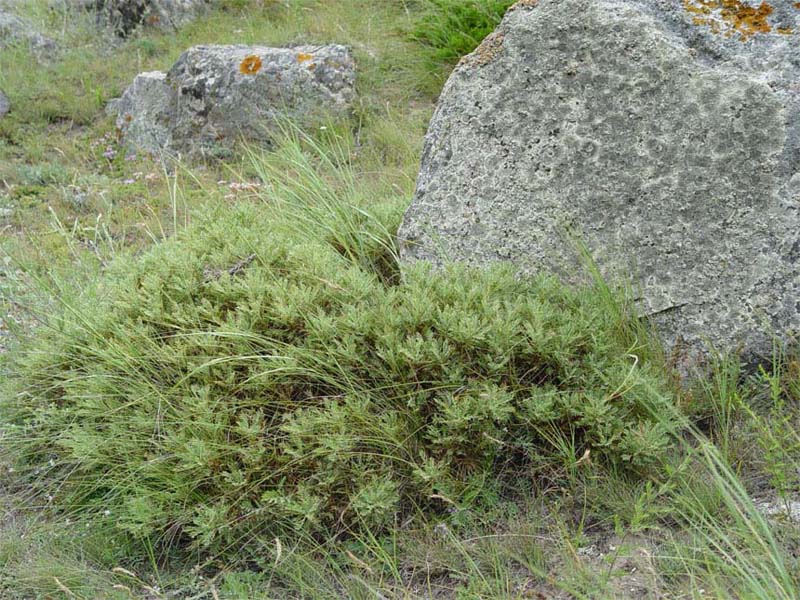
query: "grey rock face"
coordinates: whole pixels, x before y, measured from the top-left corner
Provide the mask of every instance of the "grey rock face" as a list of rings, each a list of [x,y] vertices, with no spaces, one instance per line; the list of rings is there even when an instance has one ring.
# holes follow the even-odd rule
[[[786,341],[800,327],[800,118],[800,38],[797,34],[800,11],[787,1],[758,20],[731,23],[720,2],[640,0],[525,0],[512,8],[497,31],[459,65],[445,87],[426,140],[416,194],[399,232],[404,259],[438,262],[449,259],[480,265],[509,260],[524,273],[550,272],[569,282],[582,281],[575,238],[582,240],[606,278],[631,277],[641,314],[651,318],[668,348],[687,367],[702,357],[707,342],[724,351],[742,349],[749,359],[770,353],[773,332]]]
[[[45,57],[58,49],[55,41],[41,34],[31,22],[16,15],[0,9],[0,48],[4,48],[21,44],[30,46],[34,53],[41,57]]]
[[[268,141],[280,119],[286,118],[306,124],[323,115],[348,115],[355,97],[355,65],[349,50],[345,46],[331,45],[318,47],[273,48],[240,46],[198,46],[185,51],[168,73],[147,73],[139,76],[121,98],[117,124],[127,144],[152,152],[181,153],[188,156],[211,155],[227,151],[239,139]]]
[[[96,12],[99,22],[111,26],[118,35],[126,37],[141,25],[148,25],[160,28],[175,29],[189,22],[204,12],[211,4],[213,0],[89,0],[88,7]]]
[[[162,72],[146,72],[138,75],[131,86],[126,90],[121,98],[113,103],[118,115],[117,126],[131,145],[156,153],[167,149],[171,140],[170,119],[175,109],[175,93],[166,81],[166,74]]]
[[[121,106],[121,97],[116,98],[112,98],[107,101],[104,109],[104,113],[108,116],[116,117],[119,115]]]
[[[10,102],[4,93],[0,89],[0,118],[4,117],[10,110]]]

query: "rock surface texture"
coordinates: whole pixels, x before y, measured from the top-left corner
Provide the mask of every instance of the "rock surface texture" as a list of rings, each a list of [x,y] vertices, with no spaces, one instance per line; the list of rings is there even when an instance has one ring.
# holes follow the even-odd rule
[[[4,93],[0,89],[0,118],[4,117],[8,113],[10,109],[10,102]]]
[[[120,101],[117,125],[127,144],[152,152],[180,153],[187,156],[210,155],[227,152],[238,139],[268,141],[282,118],[289,119],[303,124],[325,115],[342,116],[349,114],[355,95],[355,64],[348,48],[339,45],[280,48],[237,46],[200,46],[188,49],[167,73],[146,73],[139,75]]]
[[[86,7],[95,11],[100,23],[111,26],[118,35],[126,37],[143,24],[164,29],[175,29],[189,22],[204,12],[211,4],[213,0],[89,0]]]
[[[704,356],[707,342],[721,350],[742,350],[752,360],[771,353],[772,333],[788,340],[800,327],[800,85],[800,9],[791,1],[776,6],[716,0],[524,0],[511,9],[497,31],[459,64],[445,87],[426,139],[416,195],[398,234],[405,260],[462,261],[477,265],[510,260],[524,273],[550,272],[571,283],[582,280],[575,238],[581,239],[606,277],[631,277],[641,314],[650,317],[676,361],[686,368]]]
[[[175,92],[167,83],[165,73],[157,71],[139,74],[120,99],[114,100],[112,109],[117,111],[117,126],[124,136],[125,141],[132,146],[156,153],[167,150],[171,140],[170,127],[171,116],[175,109]]]

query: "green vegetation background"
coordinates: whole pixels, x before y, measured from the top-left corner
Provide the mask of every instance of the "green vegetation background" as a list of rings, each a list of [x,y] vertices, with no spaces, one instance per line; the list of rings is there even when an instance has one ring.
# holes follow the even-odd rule
[[[10,330],[3,362],[1,465],[6,477],[0,561],[0,593],[11,598],[211,598],[624,597],[616,561],[589,560],[586,549],[614,538],[619,553],[643,551],[644,588],[672,597],[797,598],[799,529],[793,521],[768,522],[752,496],[789,506],[798,489],[800,369],[794,358],[777,354],[771,368],[744,377],[733,358],[720,357],[707,377],[681,388],[645,325],[632,317],[625,290],[608,287],[586,263],[587,287],[569,291],[550,278],[519,280],[508,270],[400,268],[393,234],[413,191],[421,142],[439,90],[453,64],[493,29],[510,3],[506,0],[349,0],[273,2],[225,1],[216,12],[171,35],[147,30],[124,42],[103,39],[88,16],[31,2],[29,15],[63,43],[63,51],[38,63],[23,46],[0,51],[0,83],[15,108],[0,124],[0,175],[3,181],[2,300]],[[359,63],[359,102],[354,121],[302,132],[287,123],[274,151],[243,147],[239,160],[174,168],[121,148],[104,106],[141,71],[166,68],[192,43],[351,43]]]

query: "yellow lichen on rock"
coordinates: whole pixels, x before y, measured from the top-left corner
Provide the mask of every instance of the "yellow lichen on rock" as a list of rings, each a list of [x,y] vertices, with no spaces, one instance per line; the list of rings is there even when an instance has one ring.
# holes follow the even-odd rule
[[[262,61],[260,57],[256,55],[249,55],[244,58],[240,64],[239,69],[242,74],[249,75],[254,75],[258,73],[262,67]]]
[[[504,39],[504,34],[500,31],[496,31],[485,38],[478,48],[470,54],[461,59],[460,65],[466,65],[474,67],[480,67],[488,64],[494,60],[502,51]]]
[[[693,20],[695,24],[708,26],[714,34],[719,34],[729,37],[738,35],[743,42],[758,34],[765,34],[773,32],[773,28],[767,19],[774,11],[772,6],[766,2],[762,2],[758,7],[746,5],[742,0],[683,0],[684,9],[695,15]],[[775,32],[781,34],[791,34],[792,30],[788,28],[776,28]]]

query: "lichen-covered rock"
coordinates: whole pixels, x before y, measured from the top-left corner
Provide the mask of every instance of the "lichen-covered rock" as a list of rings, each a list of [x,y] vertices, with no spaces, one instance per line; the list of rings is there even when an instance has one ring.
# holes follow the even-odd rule
[[[283,118],[307,124],[324,116],[345,116],[350,112],[355,95],[355,64],[348,48],[339,45],[278,48],[243,46],[197,46],[186,51],[166,74],[141,74],[121,99],[117,124],[127,144],[152,152],[178,153],[190,156],[211,156],[228,152],[237,140],[268,141]]]
[[[113,107],[118,113],[117,125],[127,140],[140,148],[156,153],[167,149],[171,140],[170,122],[175,109],[175,93],[166,81],[166,74],[162,72],[146,72],[138,75],[124,93],[122,97],[114,102]]]
[[[125,37],[142,25],[147,25],[165,29],[175,29],[189,22],[201,14],[212,4],[214,0],[89,0],[88,7],[96,12],[99,22],[111,26],[118,35]]]
[[[10,110],[11,107],[10,102],[5,94],[0,89],[0,118],[4,117]]]
[[[122,106],[121,102],[122,98],[118,97],[116,98],[112,98],[107,101],[104,107],[104,113],[108,116],[116,118],[119,114],[121,106]]]
[[[41,34],[31,22],[14,14],[0,9],[0,49],[16,45],[28,45],[36,55],[45,58],[57,50],[57,46],[54,40]]]
[[[399,232],[404,259],[457,260],[479,265],[510,260],[524,273],[551,272],[572,283],[581,280],[576,238],[580,238],[606,277],[631,277],[641,314],[651,317],[668,349],[690,366],[704,356],[707,342],[724,351],[742,349],[749,359],[771,353],[771,333],[787,341],[800,327],[800,90],[800,11],[792,1],[775,7],[714,0],[524,0],[512,8],[496,32],[458,66],[445,87],[426,140],[416,194]]]

